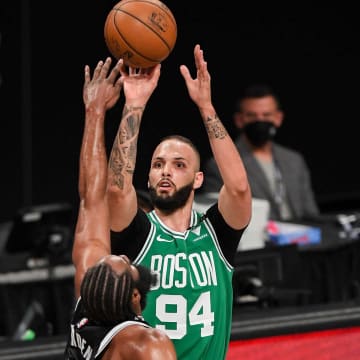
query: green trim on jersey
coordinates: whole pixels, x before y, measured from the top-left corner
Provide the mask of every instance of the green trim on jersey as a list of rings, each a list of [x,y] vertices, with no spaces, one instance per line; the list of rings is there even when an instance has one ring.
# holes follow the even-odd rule
[[[158,275],[158,282],[147,295],[147,304],[143,314],[147,322],[154,327],[164,330],[174,342],[177,354],[178,360],[220,360],[225,359],[230,338],[232,320],[233,294],[232,282],[233,268],[225,258],[221,250],[214,230],[209,220],[193,210],[191,217],[191,228],[184,233],[173,231],[163,224],[153,211],[147,215],[151,223],[151,229],[143,247],[134,263],[149,267]]]

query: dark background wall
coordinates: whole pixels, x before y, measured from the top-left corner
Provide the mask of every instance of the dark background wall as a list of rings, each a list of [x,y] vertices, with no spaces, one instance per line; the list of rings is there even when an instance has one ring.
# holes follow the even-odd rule
[[[202,44],[212,77],[213,99],[220,116],[232,135],[236,135],[231,121],[235,99],[243,87],[254,81],[269,82],[278,92],[283,102],[286,118],[277,138],[279,142],[301,151],[305,156],[313,175],[313,182],[319,204],[324,211],[360,207],[360,175],[358,169],[358,150],[359,56],[358,52],[359,32],[355,9],[343,4],[310,7],[240,2],[226,0],[219,2],[165,0],[174,14],[178,25],[178,39],[173,51],[163,64],[160,82],[145,112],[139,144],[138,168],[135,177],[136,187],[145,188],[151,152],[161,136],[171,133],[180,133],[190,137],[197,144],[204,159],[211,155],[204,129],[197,110],[188,97],[184,83],[178,69],[180,64],[187,64],[193,72],[193,48],[196,43]],[[1,75],[0,98],[0,147],[1,161],[0,192],[0,221],[10,219],[21,206],[57,202],[68,202],[77,206],[78,159],[83,123],[82,85],[84,64],[88,64],[93,68],[97,61],[109,55],[103,39],[103,26],[107,13],[117,1],[66,1],[51,3],[27,0],[1,1],[0,10],[0,71]],[[122,107],[121,103],[110,111],[107,132],[109,149],[120,119]]]

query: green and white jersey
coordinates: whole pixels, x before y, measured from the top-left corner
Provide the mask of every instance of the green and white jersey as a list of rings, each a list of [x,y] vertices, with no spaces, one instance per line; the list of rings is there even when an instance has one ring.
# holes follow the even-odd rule
[[[233,267],[226,259],[221,249],[214,229],[209,219],[194,211],[191,218],[191,227],[184,233],[174,231],[163,224],[153,211],[147,215],[151,223],[150,231],[141,250],[133,262],[148,267],[158,274],[158,281],[148,294],[146,307],[142,315],[151,326],[164,330],[173,341],[176,349],[178,359],[185,360],[220,360],[225,359],[230,338],[232,318],[233,296],[232,281]]]

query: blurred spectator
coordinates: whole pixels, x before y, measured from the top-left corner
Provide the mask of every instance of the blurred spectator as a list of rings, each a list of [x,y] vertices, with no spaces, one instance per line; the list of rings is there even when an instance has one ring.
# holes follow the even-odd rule
[[[303,156],[298,152],[274,142],[274,138],[283,121],[284,115],[278,97],[270,86],[266,84],[254,84],[245,89],[244,94],[238,100],[236,110],[234,114],[234,123],[239,132],[235,142],[245,165],[253,197],[268,200],[270,205],[270,219],[281,221],[312,220],[319,215],[319,209],[316,202],[311,182],[310,172]],[[205,181],[203,188],[204,194],[218,192],[222,184],[221,178],[214,158],[210,158],[204,165]]]

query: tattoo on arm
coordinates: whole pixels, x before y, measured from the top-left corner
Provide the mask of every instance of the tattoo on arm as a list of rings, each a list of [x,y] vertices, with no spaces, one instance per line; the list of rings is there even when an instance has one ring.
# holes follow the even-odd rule
[[[216,113],[213,117],[208,116],[206,120],[206,122],[204,122],[206,130],[210,139],[215,138],[222,139],[228,136],[228,135],[227,131],[218,117]]]
[[[112,183],[117,185],[120,189],[124,189],[124,180],[126,176],[133,176],[136,162],[137,144],[141,120],[144,109],[144,107],[125,107],[123,113],[122,119],[117,133],[111,153],[109,163],[109,167],[112,171],[113,177]]]

